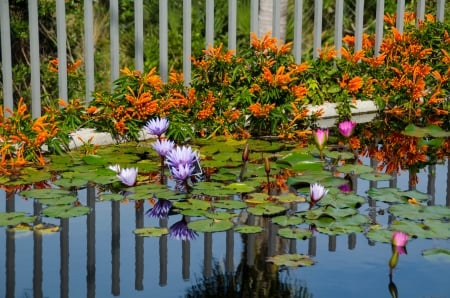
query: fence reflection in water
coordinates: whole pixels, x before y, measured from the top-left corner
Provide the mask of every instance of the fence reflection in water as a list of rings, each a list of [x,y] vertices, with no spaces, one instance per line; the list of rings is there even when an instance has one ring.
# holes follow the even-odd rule
[[[86,217],[56,220],[52,223],[60,224],[59,241],[59,250],[51,245],[51,241],[47,241],[46,237],[58,237],[53,235],[43,235],[39,232],[33,232],[32,241],[32,260],[28,260],[31,248],[18,245],[18,240],[22,245],[22,233],[4,228],[5,241],[4,245],[0,242],[1,247],[5,247],[4,255],[0,259],[5,265],[5,276],[0,273],[0,282],[4,277],[5,297],[20,297],[20,287],[31,285],[33,297],[50,297],[49,290],[59,284],[60,297],[69,297],[71,292],[79,293],[81,289],[80,285],[71,281],[72,278],[80,281],[81,272],[71,269],[71,264],[78,268],[78,256],[85,254],[81,259],[86,259],[85,284],[86,297],[103,297],[97,293],[103,292],[102,286],[106,278],[103,267],[106,263],[108,246],[103,240],[107,228],[108,214],[103,212],[104,204],[110,204],[110,275],[110,293],[114,296],[121,296],[121,286],[124,286],[124,275],[131,276],[130,271],[125,271],[121,264],[127,268],[132,259],[132,255],[128,249],[131,230],[127,230],[125,235],[121,233],[125,226],[130,229],[129,218],[120,218],[125,206],[120,202],[97,202],[95,186],[90,186],[79,191],[80,201],[90,207],[91,211]],[[238,238],[232,230],[214,235],[210,233],[203,234],[203,279],[213,278],[216,270],[214,259],[218,257],[213,244],[213,237],[221,244],[225,242],[225,247],[220,247],[216,250],[225,250],[224,264],[225,274],[232,275],[236,272],[236,261],[242,266],[255,267],[264,262],[266,257],[284,253],[297,253],[299,241],[282,238],[277,234],[278,226],[269,219],[249,214],[245,217],[240,214],[247,224],[259,224],[265,227],[263,233],[243,235],[240,239],[242,243],[235,243]],[[150,283],[144,279],[145,274],[152,276],[159,256],[159,287],[174,286],[174,282],[170,280],[173,271],[177,272],[185,282],[191,280],[191,258],[201,263],[201,256],[197,250],[191,251],[192,242],[186,241],[179,241],[181,248],[181,267],[178,260],[169,257],[177,243],[170,243],[167,235],[159,238],[159,250],[147,243],[145,238],[134,235],[134,290],[144,291],[145,285]],[[421,173],[418,188],[430,194],[430,205],[438,204],[450,206],[450,166],[448,162],[444,165],[432,165]],[[23,205],[30,209],[26,211],[38,216],[37,224],[42,207],[36,200],[30,201],[21,200],[18,195],[3,192],[1,200],[6,212],[23,211]],[[368,182],[353,178],[354,186],[358,194],[364,195],[368,188],[390,186],[405,189],[408,181],[407,172],[399,178],[395,177],[386,186],[376,182]],[[134,228],[141,228],[148,224],[143,208],[134,208]],[[368,198],[368,214],[374,222],[382,222],[376,210],[376,202]],[[307,255],[316,256],[317,250],[317,236],[307,239]],[[45,280],[44,273],[52,277],[51,271],[57,269],[57,261],[55,257],[60,254],[59,280]],[[357,235],[353,233],[341,237],[347,237],[347,249],[352,250],[356,248]],[[328,236],[328,251],[334,252],[338,249],[336,236]],[[86,232],[86,251],[76,242],[82,242],[77,234]],[[172,218],[159,220],[159,226],[168,227]],[[43,256],[49,257],[48,251],[53,251],[51,259],[43,261]],[[241,252],[241,257],[235,260],[235,251]],[[143,258],[149,254],[152,258],[146,262]],[[394,219],[388,215],[386,224]],[[86,220],[86,230],[81,224]],[[187,289],[189,283],[180,285]],[[368,241],[369,245],[374,246],[375,242]],[[75,284],[77,289],[69,289]],[[96,252],[101,252],[98,258]],[[22,266],[27,263],[27,269]]]

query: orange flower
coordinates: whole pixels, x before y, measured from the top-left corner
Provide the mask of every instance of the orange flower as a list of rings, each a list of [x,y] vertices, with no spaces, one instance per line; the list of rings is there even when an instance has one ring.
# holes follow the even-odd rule
[[[291,87],[291,91],[294,95],[297,101],[298,100],[304,98],[307,94],[308,93],[308,89],[303,85],[299,85],[297,86],[293,86]]]
[[[333,59],[337,56],[337,52],[335,48],[334,47],[330,47],[326,46],[324,48],[318,49],[320,59],[322,59],[326,61],[329,61]]]
[[[259,103],[255,103],[251,105],[248,108],[251,112],[254,117],[263,118],[267,118],[270,112],[271,111],[275,108],[275,104],[268,104],[262,105]]]

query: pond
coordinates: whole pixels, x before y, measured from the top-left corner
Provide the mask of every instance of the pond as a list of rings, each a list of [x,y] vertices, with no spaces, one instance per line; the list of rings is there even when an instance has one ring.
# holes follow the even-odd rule
[[[383,188],[398,188],[401,192],[409,189],[409,175],[407,171],[387,181],[369,181],[351,172],[353,193],[343,195],[365,199],[356,208],[358,212],[370,219],[370,223],[363,223],[363,230],[339,227],[334,230],[327,224],[304,221],[294,226],[311,232],[310,235],[286,237],[284,221],[283,214],[293,215],[308,212],[305,202],[293,200],[289,195],[282,205],[288,207],[288,211],[260,215],[249,208],[224,209],[232,215],[233,228],[215,232],[199,232],[194,240],[176,240],[168,235],[144,237],[135,233],[139,227],[170,227],[184,217],[173,211],[166,219],[147,216],[155,201],[128,196],[115,186],[79,182],[81,186],[69,188],[77,198],[75,206],[88,206],[88,214],[59,218],[43,211],[48,203],[44,199],[28,198],[13,192],[0,191],[0,212],[24,212],[28,215],[45,215],[36,219],[35,225],[41,222],[47,224],[49,229],[42,231],[31,231],[26,224],[22,228],[0,227],[0,279],[0,297],[257,297],[450,297],[450,259],[448,255],[450,249],[449,208],[438,209],[442,214],[442,225],[436,231],[443,231],[443,237],[411,237],[406,245],[407,253],[400,256],[390,275],[389,263],[393,254],[393,249],[383,233],[368,237],[368,232],[376,226],[385,227],[393,224],[395,217],[387,211],[395,194],[376,193]],[[428,193],[422,205],[450,206],[449,184],[450,179],[448,159],[442,164],[428,166],[418,173],[418,183],[413,191],[419,201],[421,193]],[[276,265],[268,258],[286,254],[306,255],[313,265],[293,266]],[[247,225],[264,227],[260,232],[237,232],[237,227]],[[193,222],[201,218],[191,211],[186,211],[186,220]],[[304,188],[301,182],[297,181],[291,185],[299,185],[295,197],[303,197]],[[59,180],[79,181],[80,177],[64,176],[64,171]],[[230,198],[238,201],[244,198],[236,185],[236,194]],[[52,176],[52,188],[68,188],[60,186]],[[120,200],[106,194],[124,195]],[[365,166],[372,163],[366,158],[361,158]],[[328,179],[328,185],[337,185],[333,179]],[[106,167],[91,162],[96,169]],[[338,193],[330,192],[327,196],[336,197]],[[158,162],[147,167],[157,169]],[[212,222],[220,222],[222,218],[216,217]],[[249,165],[248,172],[257,171]],[[79,170],[78,165],[73,165],[73,171]],[[115,155],[119,163],[123,156]],[[58,162],[55,158],[51,172]],[[138,192],[137,187],[128,190]],[[216,204],[211,199],[210,207]],[[259,151],[251,155],[262,155]],[[59,229],[52,233],[51,228]],[[261,173],[264,179],[264,168]]]

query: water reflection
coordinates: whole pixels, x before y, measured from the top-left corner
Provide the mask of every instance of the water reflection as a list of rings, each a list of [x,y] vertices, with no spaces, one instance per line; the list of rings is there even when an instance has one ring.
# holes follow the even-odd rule
[[[279,227],[266,218],[242,213],[240,220],[248,225],[261,225],[265,228],[261,234],[236,235],[232,230],[217,234],[205,233],[198,237],[196,245],[200,240],[203,253],[192,250],[192,241],[171,242],[167,235],[151,242],[159,244],[159,250],[149,245],[148,239],[132,235],[132,231],[121,234],[121,226],[131,219],[133,228],[140,228],[146,226],[145,208],[134,208],[131,218],[123,217],[124,207],[120,202],[96,202],[96,190],[94,186],[88,186],[86,190],[86,205],[92,209],[86,217],[86,248],[85,257],[86,297],[104,297],[95,274],[101,274],[96,256],[96,250],[106,252],[110,249],[111,258],[110,277],[106,279],[110,285],[110,295],[128,297],[127,286],[123,281],[133,274],[121,268],[121,259],[134,264],[134,290],[145,295],[152,293],[152,286],[145,286],[149,281],[148,276],[154,271],[159,275],[158,286],[168,288],[174,285],[170,271],[175,271],[183,280],[192,282],[185,285],[187,297],[197,297],[206,293],[220,297],[240,297],[252,294],[263,296],[281,297],[286,294],[295,297],[312,297],[311,292],[301,279],[291,278],[282,279],[284,271],[266,262],[266,257],[282,253],[306,253],[314,258],[320,251],[319,245],[333,253],[340,250],[339,239],[346,237],[347,250],[357,250],[357,234],[353,233],[343,236],[327,236],[325,245],[321,245],[319,233],[304,241],[299,241],[281,238],[277,234]],[[70,293],[77,293],[73,280],[77,279],[74,275],[78,260],[73,260],[74,249],[79,249],[74,243],[81,240],[74,238],[73,233],[77,230],[85,228],[70,224],[75,219],[61,219],[59,237],[59,259],[43,261],[43,256],[48,247],[45,236],[38,232],[33,232],[29,242],[33,245],[31,274],[33,297],[49,297],[45,276],[49,267],[59,268],[59,280],[51,281],[52,286],[59,287],[59,297],[73,297]],[[5,297],[17,297],[24,287],[22,278],[26,280],[27,276],[17,276],[19,265],[17,260],[24,257],[16,251],[21,251],[16,243],[20,233],[10,229],[4,229],[5,233],[4,254],[5,269],[4,292]],[[450,196],[448,191],[445,195],[440,184],[436,192],[436,168],[429,168],[425,185],[431,196],[430,204],[435,204],[438,197],[440,202],[450,206]],[[18,198],[12,193],[6,193],[4,203],[6,212],[15,212]],[[369,199],[367,207],[373,223],[385,218],[376,211],[376,203]],[[110,243],[98,243],[99,226],[107,226],[111,235]],[[180,244],[181,260],[169,257],[171,244]],[[39,215],[42,207],[36,199],[29,202],[31,214]],[[111,208],[110,217],[98,218],[99,207],[105,208],[108,204]],[[180,218],[171,217],[158,221],[159,227],[167,227]],[[128,251],[121,256],[121,245],[125,247],[128,240],[133,241],[134,255]],[[398,293],[391,274],[389,282],[390,293]],[[217,251],[224,251],[224,259],[217,260]],[[389,183],[390,187],[396,187],[399,182],[395,179]],[[201,264],[200,276],[191,274],[196,271]],[[378,183],[371,181],[369,187],[377,187]],[[151,251],[151,262],[144,256]],[[450,189],[450,179],[447,178],[447,189]],[[159,271],[155,270],[155,266],[159,260]],[[393,217],[388,217],[386,221],[391,222]],[[236,248],[241,252],[236,255]]]

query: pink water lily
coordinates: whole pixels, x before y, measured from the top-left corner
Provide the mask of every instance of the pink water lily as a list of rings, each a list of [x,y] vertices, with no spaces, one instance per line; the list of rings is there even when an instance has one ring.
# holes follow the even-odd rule
[[[341,134],[345,137],[347,138],[351,136],[357,123],[350,120],[346,120],[338,124],[338,129]]]
[[[392,235],[391,241],[392,245],[399,247],[405,247],[408,240],[408,236],[407,234],[400,231],[394,231]]]
[[[321,129],[319,128],[314,131],[313,130],[313,135],[317,148],[321,151],[323,150],[326,144],[328,139],[329,131],[328,129]]]
[[[315,183],[310,185],[310,208],[311,208],[328,193],[328,191],[325,187],[318,183]]]
[[[133,186],[135,185],[138,173],[138,168],[123,168],[125,169],[121,169],[117,176],[121,181],[124,184],[128,186]]]

